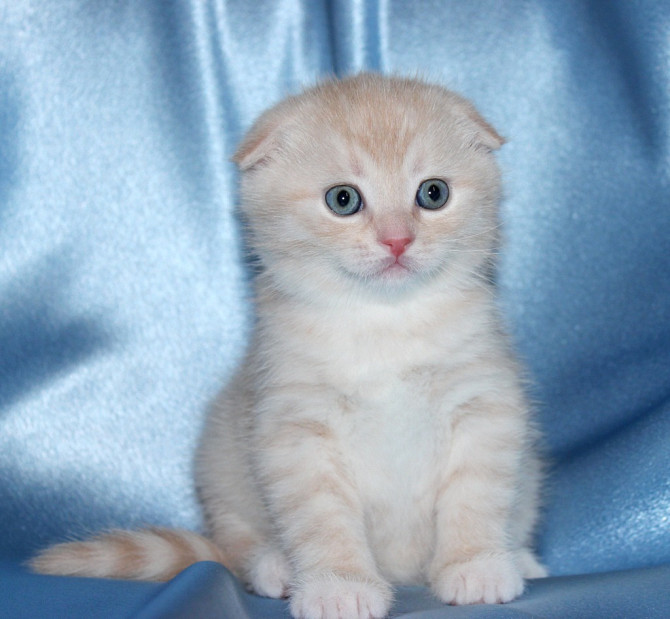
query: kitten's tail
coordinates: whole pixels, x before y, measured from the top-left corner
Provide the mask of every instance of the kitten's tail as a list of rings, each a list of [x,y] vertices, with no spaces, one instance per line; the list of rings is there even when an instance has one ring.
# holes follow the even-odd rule
[[[62,543],[47,548],[28,562],[28,566],[34,571],[45,574],[158,581],[168,580],[190,565],[198,561],[208,560],[227,564],[223,552],[211,541],[191,531],[162,528],[150,528],[136,531],[114,530],[84,541]]]

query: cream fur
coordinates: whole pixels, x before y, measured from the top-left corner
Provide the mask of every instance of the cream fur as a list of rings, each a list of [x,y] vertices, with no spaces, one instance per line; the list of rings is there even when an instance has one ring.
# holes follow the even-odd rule
[[[537,511],[540,472],[520,371],[501,328],[487,274],[497,247],[500,177],[493,153],[504,141],[460,96],[420,81],[361,75],[347,80],[327,82],[283,102],[260,117],[234,157],[242,171],[241,211],[263,270],[255,281],[257,324],[244,363],[212,409],[197,458],[197,481],[212,537],[228,567],[260,594],[279,597],[289,593],[294,617],[383,617],[392,603],[391,583],[426,583],[446,603],[507,602],[522,592],[524,578],[545,575],[529,548]],[[348,218],[335,215],[323,202],[326,190],[342,183],[359,189],[365,208]],[[446,180],[451,191],[447,206],[434,212],[417,207],[414,198],[421,181],[432,178]],[[411,238],[397,265],[385,239]],[[59,571],[53,548],[48,571]],[[167,556],[162,546],[155,559]]]

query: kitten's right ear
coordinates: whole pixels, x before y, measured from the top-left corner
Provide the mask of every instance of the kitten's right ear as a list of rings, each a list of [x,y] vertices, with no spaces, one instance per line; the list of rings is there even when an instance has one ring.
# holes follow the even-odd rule
[[[290,116],[290,110],[285,101],[263,113],[253,125],[242,140],[231,160],[236,163],[241,171],[246,171],[261,164],[266,161],[272,152],[280,148],[283,130]]]

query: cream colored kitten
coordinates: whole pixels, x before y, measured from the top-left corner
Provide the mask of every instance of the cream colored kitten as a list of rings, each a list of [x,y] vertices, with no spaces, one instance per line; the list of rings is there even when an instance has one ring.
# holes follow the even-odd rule
[[[509,602],[523,591],[523,578],[545,575],[529,548],[537,511],[539,470],[520,373],[501,328],[487,274],[496,247],[500,177],[493,153],[504,141],[464,98],[420,81],[365,75],[319,85],[270,109],[254,125],[234,157],[242,173],[242,212],[248,226],[250,244],[263,266],[255,282],[257,325],[244,362],[211,412],[197,459],[197,481],[208,522],[211,542],[192,533],[160,529],[108,534],[91,541],[54,546],[31,563],[41,572],[151,579],[167,578],[196,559],[219,559],[261,596],[289,596],[294,617],[384,617],[390,609],[393,583],[428,583],[438,598],[452,604]]]

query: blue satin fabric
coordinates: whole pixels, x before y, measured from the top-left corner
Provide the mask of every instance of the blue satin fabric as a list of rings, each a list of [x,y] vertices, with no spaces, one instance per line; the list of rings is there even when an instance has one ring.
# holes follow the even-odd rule
[[[248,278],[234,212],[236,176],[229,159],[241,134],[265,107],[321,77],[367,69],[424,76],[466,94],[509,141],[499,155],[507,185],[503,213],[506,243],[498,276],[505,316],[529,371],[552,471],[538,546],[553,574],[576,574],[656,565],[670,562],[670,3],[624,0],[580,2],[544,0],[416,1],[212,1],[0,0],[0,526],[0,557],[17,561],[48,543],[104,527],[158,523],[197,529],[202,524],[191,481],[192,455],[206,406],[238,361],[249,329]]]
[[[246,592],[239,582],[218,563],[200,562],[188,568],[167,584],[157,583],[52,577],[28,574],[0,560],[0,617],[43,619],[101,618],[108,619],[134,618],[139,619],[291,619],[287,601],[264,598]],[[531,582],[522,598],[503,606],[480,605],[459,607],[445,607],[423,587],[398,587],[390,617],[410,617],[414,619],[435,619],[447,617],[458,619],[527,619],[533,617],[545,619],[588,618],[666,618],[670,602],[670,564],[656,567],[609,573],[556,577]]]

